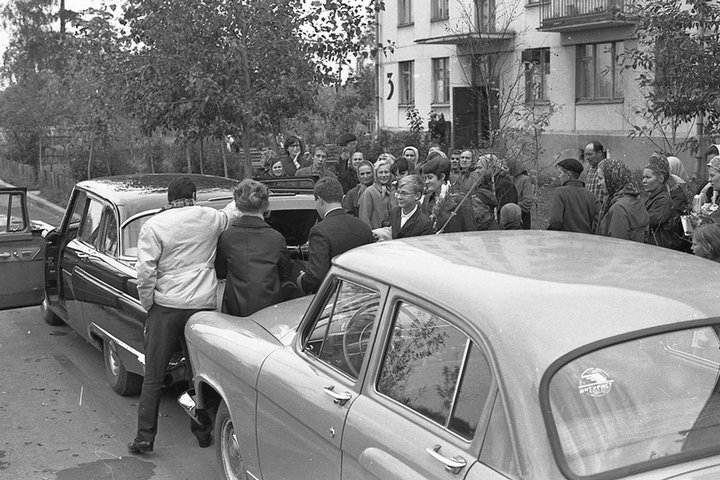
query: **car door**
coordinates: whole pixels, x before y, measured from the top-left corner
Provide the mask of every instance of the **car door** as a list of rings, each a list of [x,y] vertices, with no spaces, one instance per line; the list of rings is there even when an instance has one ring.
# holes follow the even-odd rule
[[[45,239],[41,236],[39,231],[33,232],[27,208],[26,188],[0,188],[0,310],[15,308],[40,304],[44,296],[44,267]]]
[[[125,369],[143,375],[143,332],[146,312],[138,300],[136,284],[136,273],[130,262],[120,258],[118,214],[112,204],[104,203],[98,233],[93,240],[94,251],[76,271],[76,283],[83,286],[78,288],[78,296],[81,300],[85,328],[101,337],[119,356]]]
[[[512,466],[491,467],[478,461],[490,425],[494,424],[494,438],[504,438],[497,431],[505,417],[493,413],[500,404],[497,384],[488,356],[481,345],[461,321],[424,299],[391,293],[383,320],[384,327],[380,330],[361,395],[355,401],[350,409],[343,434],[343,480],[478,479],[490,480],[508,478],[502,471],[513,471],[513,449],[511,443],[495,446],[504,451]]]
[[[86,323],[83,317],[82,303],[88,300],[93,292],[86,270],[87,263],[98,254],[95,245],[96,239],[100,233],[100,221],[104,206],[99,199],[92,197],[82,190],[76,190],[72,200],[72,216],[71,223],[78,225],[77,233],[62,247],[61,256],[62,293],[68,313],[67,323],[85,338],[89,338]]]
[[[258,379],[257,424],[257,442],[262,478],[325,479],[339,479],[341,474],[341,444],[346,414],[358,395],[366,361],[368,348],[375,333],[376,322],[383,304],[386,286],[339,276],[326,281],[323,288],[311,306],[301,326],[295,344],[272,353],[264,363]]]

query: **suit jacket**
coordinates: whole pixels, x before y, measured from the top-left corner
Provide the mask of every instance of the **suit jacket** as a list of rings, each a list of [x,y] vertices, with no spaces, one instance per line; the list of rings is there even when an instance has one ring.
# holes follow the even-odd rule
[[[309,235],[308,266],[306,273],[301,277],[299,286],[305,294],[316,292],[330,267],[332,258],[353,248],[374,242],[371,228],[360,220],[347,214],[341,207],[327,213],[324,219],[311,228]]]
[[[281,282],[290,279],[292,265],[284,237],[259,217],[241,216],[231,227],[220,236],[215,263],[216,271],[219,278],[227,278],[222,305],[222,311],[236,316],[247,316],[265,307],[282,301]]]
[[[426,213],[422,209],[419,204],[417,209],[401,228],[401,222],[402,210],[400,206],[396,206],[390,211],[389,218],[390,224],[392,228],[392,238],[394,239],[433,234],[433,225],[432,221]]]

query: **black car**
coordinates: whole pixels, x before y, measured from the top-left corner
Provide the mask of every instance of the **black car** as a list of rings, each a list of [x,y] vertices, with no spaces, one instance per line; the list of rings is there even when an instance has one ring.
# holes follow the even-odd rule
[[[0,310],[40,304],[43,318],[49,325],[67,324],[103,352],[108,380],[113,389],[121,395],[132,395],[140,390],[144,369],[143,332],[146,313],[138,298],[135,267],[138,236],[143,223],[167,204],[167,185],[180,174],[152,174],[102,178],[80,182],[75,186],[60,226],[45,232],[28,220],[24,189],[0,189],[0,297]],[[270,203],[272,212],[267,221],[285,236],[289,248],[296,258],[303,258],[309,230],[317,219],[313,196],[297,186],[295,183],[272,185]],[[239,181],[221,177],[181,174],[191,177],[197,188],[197,204],[221,209],[232,200],[232,191]],[[166,385],[183,378],[181,357],[177,357],[168,370]]]

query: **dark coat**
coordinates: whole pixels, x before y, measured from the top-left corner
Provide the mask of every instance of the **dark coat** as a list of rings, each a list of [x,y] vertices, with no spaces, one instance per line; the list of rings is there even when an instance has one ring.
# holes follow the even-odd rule
[[[299,286],[306,295],[316,292],[330,268],[332,258],[353,248],[374,242],[373,234],[369,226],[360,220],[347,214],[343,209],[339,208],[328,212],[323,220],[319,222],[310,230],[308,244],[309,242],[307,271],[302,275]]]
[[[360,183],[356,170],[353,168],[349,168],[338,175],[338,179],[341,184],[343,188],[343,193],[346,194],[354,187]]]
[[[550,213],[549,230],[556,230],[592,234],[593,232],[593,224],[597,211],[597,202],[595,197],[590,191],[586,189],[584,183],[578,180],[572,179],[563,183],[563,185],[555,190],[551,206]]]
[[[290,280],[292,263],[289,257],[284,237],[261,219],[253,216],[241,216],[227,231],[223,232],[219,239],[215,264],[217,274],[219,278],[227,278],[222,304],[222,311],[236,316],[247,316],[265,307],[282,301],[281,281]]]
[[[507,175],[498,175],[495,179],[495,193],[498,204],[497,208],[499,218],[499,212],[501,212],[503,206],[509,203],[518,203],[518,195],[517,190],[512,180]]]
[[[424,196],[422,204],[423,211],[430,217],[433,222],[433,228],[436,233],[445,226],[443,233],[450,233],[470,231],[476,231],[477,227],[473,214],[472,205],[470,197],[463,203],[455,216],[448,220],[455,209],[465,195],[458,193],[448,193],[442,201],[441,207],[436,209],[437,197],[436,193],[429,193]]]
[[[674,222],[679,218],[674,214],[673,201],[667,188],[664,185],[656,191],[651,193],[645,201],[645,206],[647,210],[650,221],[648,234],[646,239],[646,243],[666,248],[681,249],[681,237],[677,235],[677,224]]]
[[[393,207],[389,215],[389,219],[392,230],[392,237],[393,239],[417,236],[428,235],[433,233],[432,222],[428,215],[422,209],[419,204],[415,212],[406,222],[402,229],[400,226],[401,222],[402,210],[400,206]]]

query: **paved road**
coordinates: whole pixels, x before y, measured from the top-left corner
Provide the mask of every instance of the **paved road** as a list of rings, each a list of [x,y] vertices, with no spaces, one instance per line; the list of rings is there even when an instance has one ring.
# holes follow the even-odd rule
[[[166,391],[162,401],[158,435],[153,453],[141,457],[127,454],[127,444],[135,435],[138,397],[120,397],[107,385],[102,354],[66,326],[52,327],[42,321],[38,306],[21,309],[0,311],[0,480],[213,480],[222,478],[216,462],[214,446],[204,449],[199,448],[189,429],[189,419],[175,402],[177,391]],[[60,213],[29,202],[30,217],[57,226],[60,221]]]
[[[212,480],[222,478],[216,462],[214,446],[202,450],[190,432],[188,418],[175,402],[176,392],[166,391],[162,401],[158,435],[154,453],[136,457],[127,453],[126,444],[135,436],[137,397],[121,397],[111,390],[105,378],[102,354],[66,326],[52,327],[42,322],[38,306],[0,312],[0,479],[26,480],[178,480]]]
[[[29,201],[28,204],[29,215],[31,220],[39,220],[54,226],[59,226],[62,218],[62,213],[56,210],[46,208],[33,201]]]

